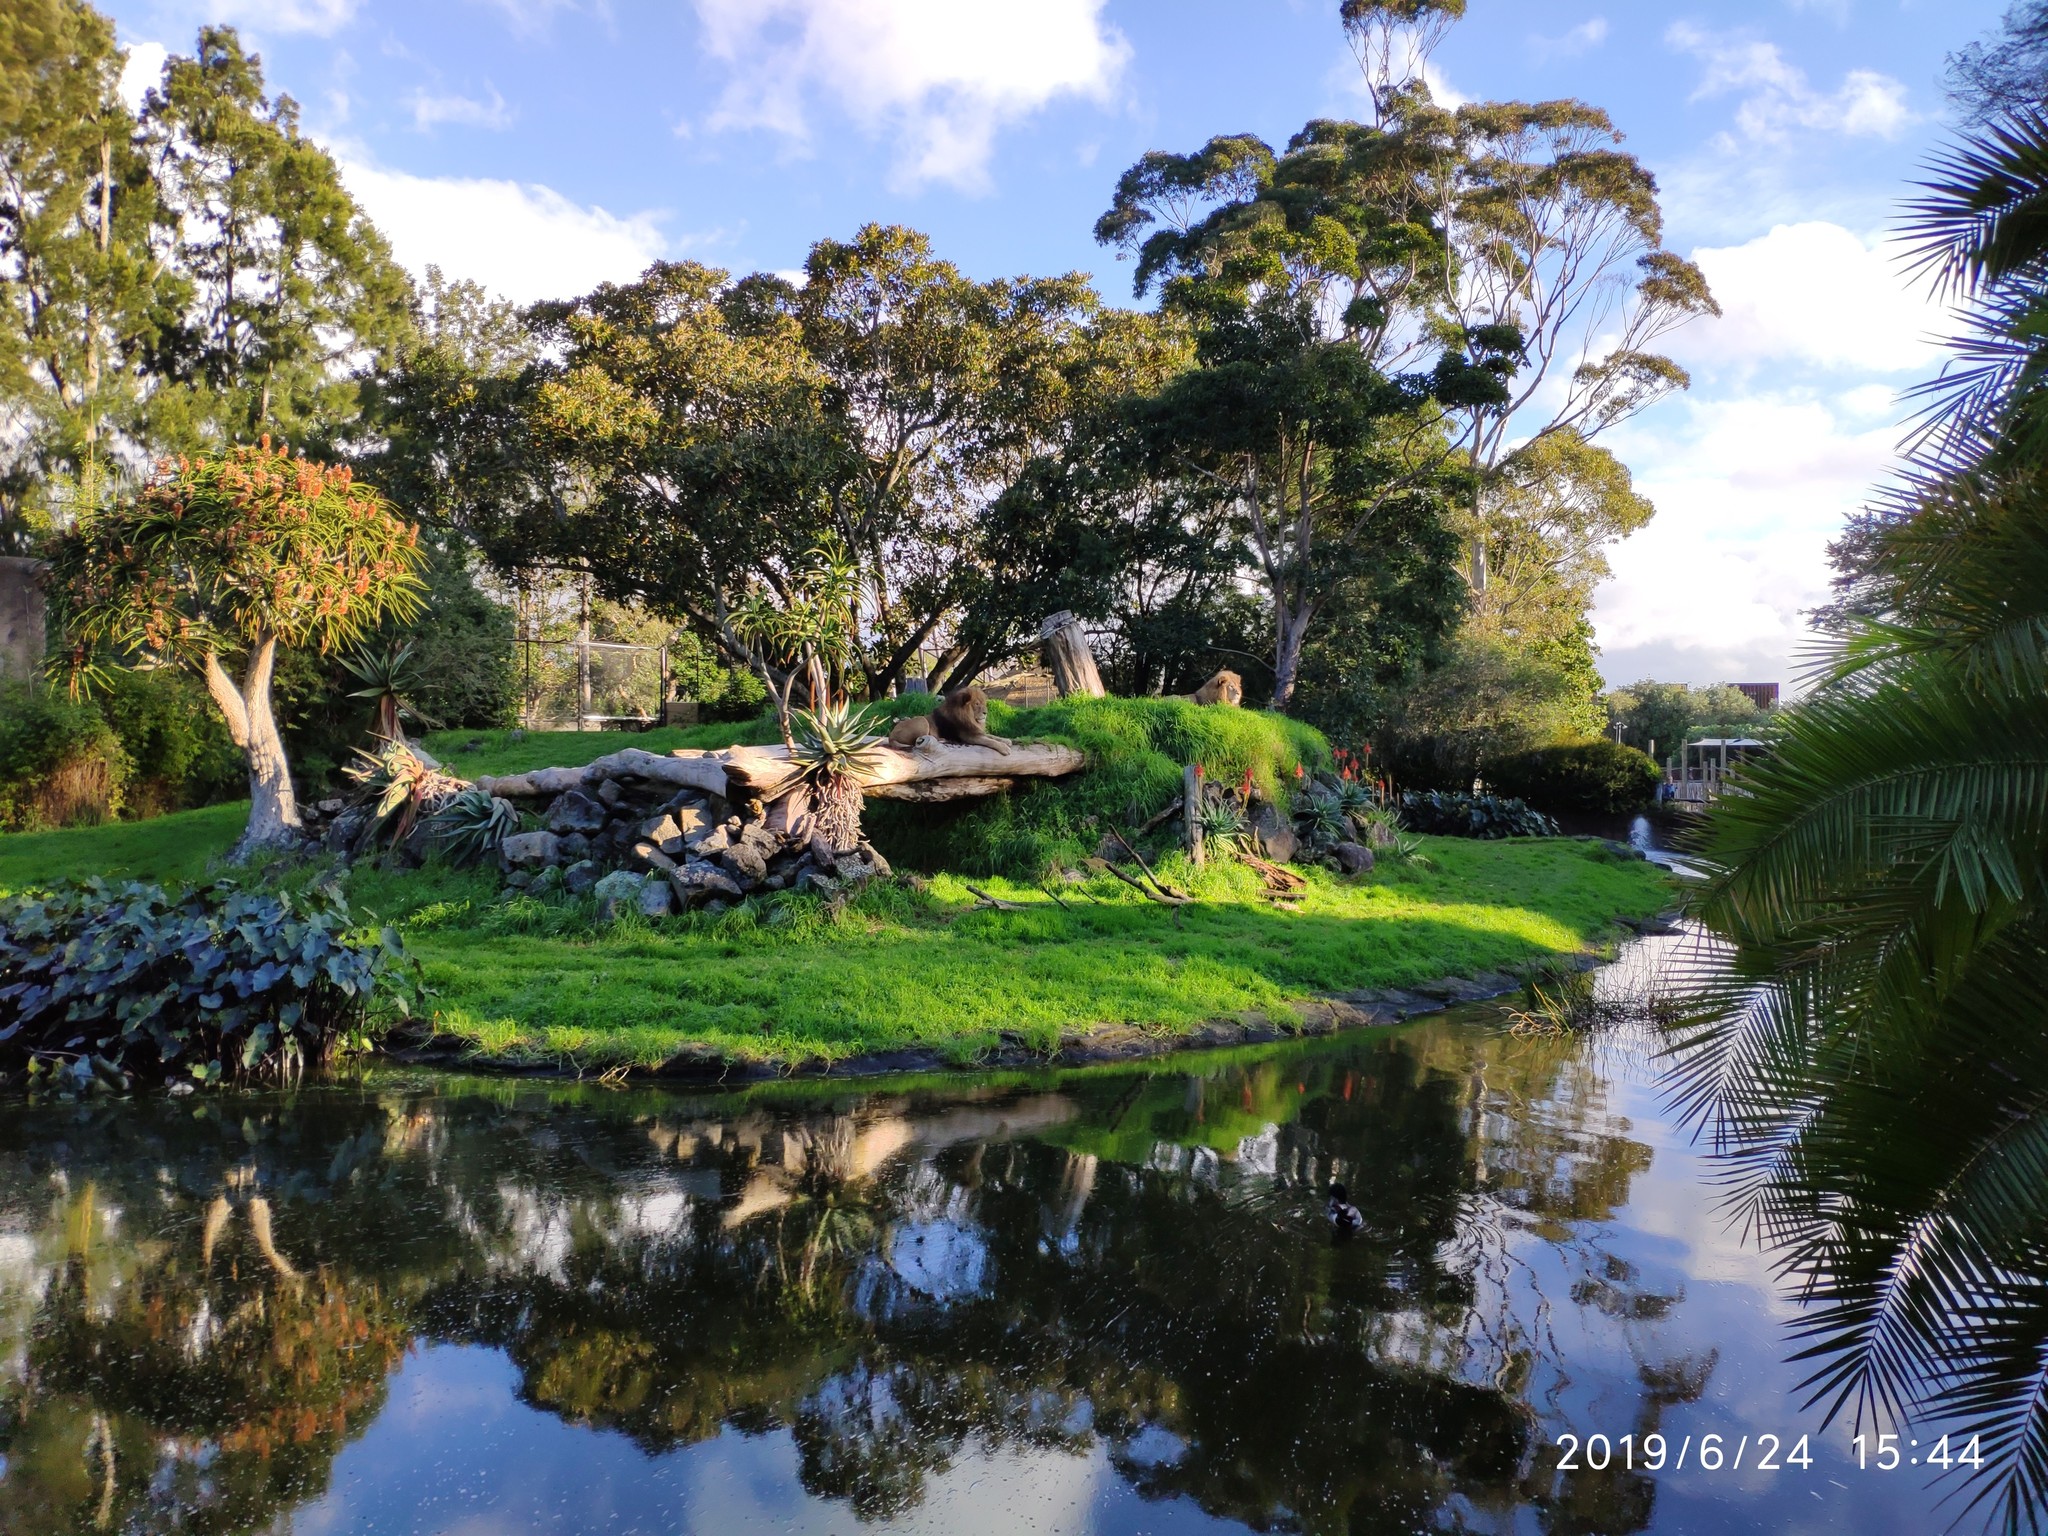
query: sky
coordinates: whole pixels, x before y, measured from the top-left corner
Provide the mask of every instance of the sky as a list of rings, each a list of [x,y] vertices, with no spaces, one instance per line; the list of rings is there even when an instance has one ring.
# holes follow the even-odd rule
[[[1130,270],[1090,236],[1120,172],[1148,149],[1193,150],[1216,133],[1253,131],[1278,145],[1311,117],[1362,115],[1361,81],[1330,0],[98,0],[116,19],[137,82],[212,21],[235,24],[408,266],[433,264],[523,302],[630,278],[656,257],[687,257],[736,271],[797,269],[812,241],[875,221],[913,225],[974,277],[1087,270],[1108,298],[1130,303]],[[1952,129],[1941,85],[1944,56],[1993,28],[2007,0],[1473,0],[1431,67],[1439,95],[1468,99],[1577,97],[1606,109],[1661,183],[1666,245],[1701,264],[1725,313],[1667,341],[1694,385],[1606,437],[1659,510],[1649,527],[1615,549],[1594,617],[1607,680],[1797,681],[1809,639],[1805,613],[1827,596],[1827,543],[1889,474],[1908,414],[1900,393],[1938,368],[1944,316],[1888,239],[1902,198]]]

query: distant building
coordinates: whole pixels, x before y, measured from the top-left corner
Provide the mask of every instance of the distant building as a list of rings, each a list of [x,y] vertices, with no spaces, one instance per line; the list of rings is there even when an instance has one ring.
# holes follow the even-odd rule
[[[1780,698],[1780,684],[1773,682],[1768,683],[1742,683],[1734,685],[1738,691],[1744,694],[1761,710],[1769,712],[1776,709]]]

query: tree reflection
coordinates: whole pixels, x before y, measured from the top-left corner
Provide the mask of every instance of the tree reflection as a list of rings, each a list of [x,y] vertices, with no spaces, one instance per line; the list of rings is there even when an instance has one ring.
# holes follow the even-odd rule
[[[663,1455],[731,1430],[788,1434],[804,1489],[872,1521],[912,1510],[962,1454],[1000,1449],[1058,1457],[1095,1449],[1145,1498],[1180,1498],[1256,1529],[1404,1529],[1534,1506],[1554,1530],[1628,1532],[1647,1522],[1653,1488],[1614,1476],[1553,1480],[1539,1456],[1564,1362],[1539,1313],[1568,1307],[1640,1345],[1639,1424],[1702,1388],[1713,1359],[1665,1361],[1654,1336],[1676,1300],[1585,1236],[1648,1161],[1603,1108],[1598,1076],[1573,1047],[1450,1027],[1152,1070],[925,1094],[718,1098],[509,1084],[402,1083],[270,1099],[30,1110],[0,1130],[0,1223],[34,1240],[23,1297],[0,1314],[22,1366],[0,1377],[0,1525],[11,1531],[256,1528],[320,1495],[337,1454],[380,1412],[389,1375],[413,1342],[486,1344],[512,1360],[527,1404]],[[1316,1193],[1333,1176],[1352,1184],[1367,1223],[1354,1241],[1331,1242]],[[1566,1257],[1557,1293],[1530,1310],[1529,1243]]]

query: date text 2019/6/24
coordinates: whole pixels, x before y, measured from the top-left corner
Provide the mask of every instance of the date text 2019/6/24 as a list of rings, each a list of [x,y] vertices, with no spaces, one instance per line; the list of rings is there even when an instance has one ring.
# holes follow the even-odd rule
[[[1735,1437],[1714,1433],[1670,1439],[1660,1433],[1580,1436],[1568,1433],[1558,1436],[1557,1471],[1601,1471],[1617,1463],[1630,1470],[1677,1471],[1691,1465],[1708,1472],[1749,1469],[1757,1471],[1810,1470],[1814,1462],[1808,1436],[1784,1437],[1768,1433]],[[1976,1435],[1957,1451],[1946,1434],[1921,1453],[1919,1440],[1902,1441],[1897,1434],[1853,1436],[1850,1444],[1860,1470],[1892,1471],[1907,1466],[1927,1466],[1941,1469],[1981,1467],[1983,1458]]]

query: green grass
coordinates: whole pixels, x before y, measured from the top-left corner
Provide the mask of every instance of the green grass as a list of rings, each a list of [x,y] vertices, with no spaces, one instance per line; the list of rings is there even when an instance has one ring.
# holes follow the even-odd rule
[[[46,832],[0,834],[0,895],[70,877],[130,878],[159,883],[189,881],[204,874],[210,861],[226,853],[240,835],[248,819],[248,802],[233,802],[138,821]]]
[[[702,750],[721,748],[741,743],[765,744],[778,739],[772,720],[765,718],[750,721],[685,727],[665,727],[642,732],[525,731],[513,729],[436,731],[423,736],[421,744],[451,772],[470,780],[482,775],[502,776],[550,767],[576,767],[629,747],[660,753],[683,749]]]
[[[1214,1018],[1260,1009],[1281,1021],[1313,994],[1539,964],[1602,941],[1613,917],[1647,915],[1669,901],[1669,887],[1656,869],[1580,842],[1423,840],[1434,868],[1394,865],[1356,883],[1315,874],[1300,912],[1279,911],[1258,898],[1250,874],[1236,867],[1161,872],[1194,885],[1202,901],[1177,915],[1106,878],[1062,890],[1071,911],[1031,887],[992,880],[983,888],[1026,906],[1019,912],[978,909],[958,880],[940,876],[926,893],[878,886],[835,921],[799,897],[718,917],[594,928],[586,906],[497,898],[487,878],[438,869],[397,876],[360,870],[352,886],[357,903],[398,924],[435,992],[436,1025],[482,1060],[598,1067],[659,1064],[685,1052],[784,1063],[928,1046],[964,1062],[1010,1038],[1042,1050],[1090,1026],[1120,1024],[1172,1035]]]

